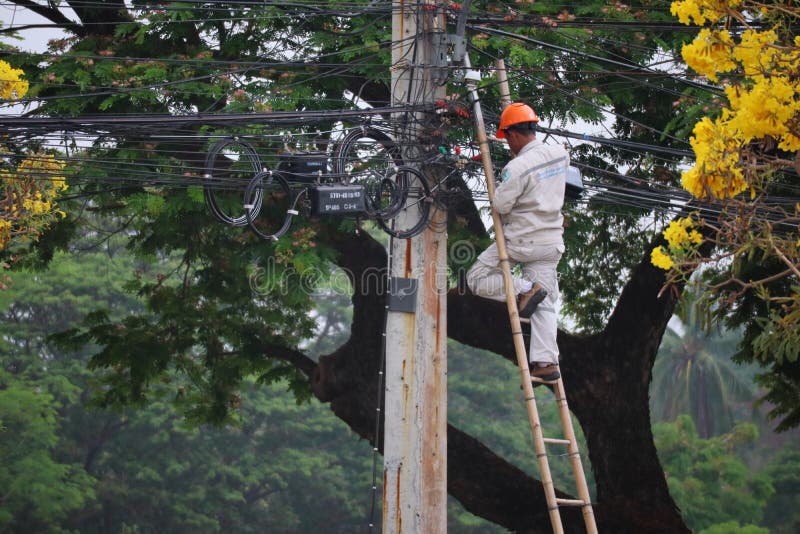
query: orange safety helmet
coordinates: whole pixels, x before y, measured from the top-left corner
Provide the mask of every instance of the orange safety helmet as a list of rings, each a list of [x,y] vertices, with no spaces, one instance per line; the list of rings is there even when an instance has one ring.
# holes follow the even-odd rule
[[[506,137],[504,129],[517,124],[533,122],[538,123],[539,119],[533,109],[526,104],[520,102],[516,102],[511,104],[503,110],[500,120],[500,124],[496,133],[496,137],[502,139]]]

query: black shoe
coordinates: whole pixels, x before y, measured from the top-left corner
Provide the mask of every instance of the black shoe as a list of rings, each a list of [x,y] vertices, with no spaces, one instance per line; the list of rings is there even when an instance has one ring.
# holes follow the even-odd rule
[[[533,287],[529,291],[519,294],[517,298],[517,305],[520,317],[530,317],[535,311],[539,303],[543,301],[548,294],[546,289],[538,283],[534,283]]]
[[[559,370],[558,365],[553,364],[545,367],[541,367],[533,363],[534,367],[530,374],[531,378],[534,383],[552,383],[558,380],[561,376]]]

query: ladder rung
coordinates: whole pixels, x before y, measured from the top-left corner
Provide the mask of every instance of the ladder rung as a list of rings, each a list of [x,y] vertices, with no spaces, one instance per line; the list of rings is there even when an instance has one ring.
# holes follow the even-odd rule
[[[549,444],[570,445],[570,441],[566,439],[548,438],[543,438],[544,443]]]
[[[586,504],[583,500],[577,499],[570,499],[556,498],[556,502],[558,505],[571,506],[583,506]]]

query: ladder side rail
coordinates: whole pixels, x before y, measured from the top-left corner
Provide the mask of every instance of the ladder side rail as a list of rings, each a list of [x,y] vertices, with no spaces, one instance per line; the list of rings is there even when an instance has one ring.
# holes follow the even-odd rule
[[[506,245],[499,213],[494,209],[494,176],[490,152],[489,142],[486,132],[479,99],[477,93],[477,80],[471,66],[468,53],[464,58],[464,64],[467,71],[467,84],[469,96],[472,103],[477,140],[479,144],[486,181],[487,190],[495,233],[495,240],[501,265],[514,345],[519,369],[522,376],[522,382],[528,415],[533,435],[536,453],[552,526],[555,534],[563,534],[563,527],[556,498],[555,489],[549,466],[537,407],[535,401],[528,362],[527,350],[523,337]]]
[[[568,406],[563,380],[559,378],[554,387],[554,392],[556,396],[559,414],[565,439],[569,442],[568,451],[579,498],[582,503],[582,512],[585,525],[588,534],[597,534],[597,528],[590,494],[572,422],[571,413]]]

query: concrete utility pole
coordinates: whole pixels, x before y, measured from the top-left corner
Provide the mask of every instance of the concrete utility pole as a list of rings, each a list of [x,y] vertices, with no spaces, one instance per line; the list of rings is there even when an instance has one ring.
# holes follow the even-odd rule
[[[446,215],[443,210],[436,210],[431,225],[421,234],[408,240],[394,239],[391,245],[391,291],[387,324],[384,426],[383,534],[420,533],[433,534],[446,532],[447,473],[446,328],[447,254]],[[437,1],[393,1],[392,105],[429,104],[445,96],[445,88],[432,82],[435,46],[445,29],[445,19]],[[398,139],[404,148],[404,161],[412,161],[419,156],[419,127],[427,121],[424,113],[398,113],[393,117]]]

